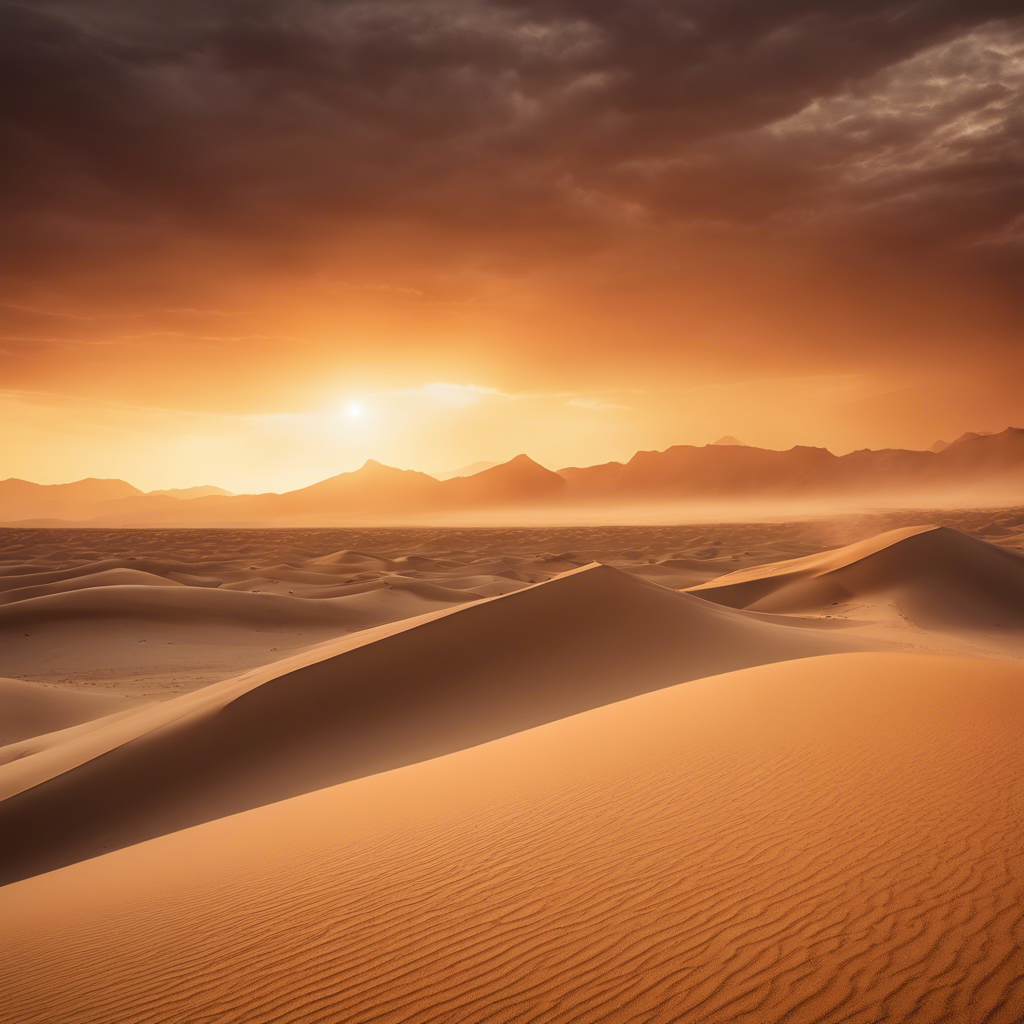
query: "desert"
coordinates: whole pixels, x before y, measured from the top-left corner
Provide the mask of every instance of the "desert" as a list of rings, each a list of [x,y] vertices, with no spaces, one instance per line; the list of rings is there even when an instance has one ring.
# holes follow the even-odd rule
[[[1024,1024],[1024,7],[1019,0],[287,0],[0,0],[0,140],[0,1024]]]
[[[1018,822],[1024,677],[1024,509],[931,510],[944,524],[902,526],[915,512],[897,510],[809,520],[662,526],[221,530],[5,529],[2,534],[0,817],[0,902],[6,923],[5,1016],[12,1021],[385,1019],[786,1020],[1017,1020],[1024,1009],[1019,934],[1024,881]]]

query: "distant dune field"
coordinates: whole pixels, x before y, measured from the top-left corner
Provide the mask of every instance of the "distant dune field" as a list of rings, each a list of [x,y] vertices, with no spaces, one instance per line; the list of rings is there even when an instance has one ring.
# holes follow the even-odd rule
[[[1024,1020],[1024,870],[1019,821],[1024,799],[1024,509],[937,512],[938,525],[915,523],[908,512],[818,520],[634,528],[98,531],[0,530],[0,844],[3,1021],[43,1024],[119,1021],[435,1021],[938,1022]]]

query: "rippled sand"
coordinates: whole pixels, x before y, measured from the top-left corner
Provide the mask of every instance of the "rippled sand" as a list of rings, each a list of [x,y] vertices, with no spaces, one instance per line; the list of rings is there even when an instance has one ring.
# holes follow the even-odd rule
[[[1018,834],[1024,781],[1024,560],[1020,511],[947,513],[943,530],[897,516],[796,523],[541,530],[0,531],[0,896],[6,950],[0,966],[5,1021],[795,1021],[1017,1021],[1024,1018],[1024,855]]]

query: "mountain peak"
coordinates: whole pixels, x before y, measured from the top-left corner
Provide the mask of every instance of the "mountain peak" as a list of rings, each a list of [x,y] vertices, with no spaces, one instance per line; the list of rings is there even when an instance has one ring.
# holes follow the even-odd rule
[[[368,458],[359,469],[353,472],[365,476],[389,476],[393,477],[414,475],[419,476],[426,476],[417,471],[409,470],[405,470],[382,463],[374,459]]]
[[[564,489],[566,482],[562,477],[540,465],[527,455],[521,454],[508,461],[484,470],[474,475],[447,480],[444,485],[448,494],[474,500],[524,501],[533,498],[544,498],[553,496]]]
[[[542,479],[555,478],[562,480],[557,474],[538,463],[526,454],[521,454],[506,462],[502,463],[480,473],[476,477],[493,479],[512,476],[521,479]]]
[[[523,453],[508,461],[505,465],[511,466],[544,468],[529,456]]]
[[[732,435],[726,435],[713,442],[713,446],[736,446],[749,447],[746,443],[738,439]]]

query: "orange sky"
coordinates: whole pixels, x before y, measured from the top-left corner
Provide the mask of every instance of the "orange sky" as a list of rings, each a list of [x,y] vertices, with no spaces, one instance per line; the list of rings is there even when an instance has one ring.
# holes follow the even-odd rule
[[[1017,4],[812,3],[487,3],[476,0],[358,3],[136,5],[45,1],[6,5],[0,30],[16,89],[1,117],[15,156],[5,173],[6,283],[0,315],[0,421],[10,442],[0,453],[0,473],[49,483],[92,475],[121,477],[145,488],[214,483],[236,490],[284,489],[357,467],[368,457],[402,467],[441,470],[527,452],[551,468],[627,458],[637,449],[710,442],[726,432],[763,446],[927,446],[937,438],[1024,424],[1024,127],[1024,23]]]

